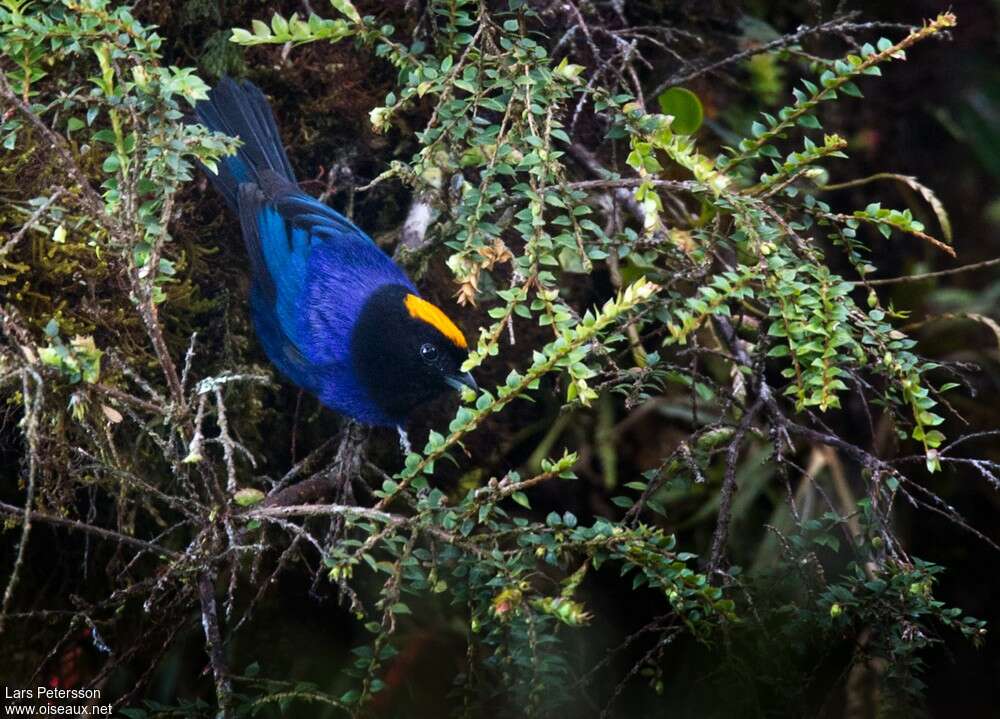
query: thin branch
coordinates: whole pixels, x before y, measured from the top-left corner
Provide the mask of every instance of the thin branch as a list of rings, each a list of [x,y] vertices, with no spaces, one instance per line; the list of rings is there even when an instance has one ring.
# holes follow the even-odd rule
[[[736,477],[736,468],[744,438],[749,430],[753,421],[763,404],[761,398],[745,412],[727,449],[725,474],[721,491],[718,517],[712,540],[707,573],[713,579],[721,567],[727,544],[732,513],[732,502],[737,488]]]
[[[64,187],[59,187],[32,213],[28,219],[11,239],[0,248],[0,258],[5,256],[16,247],[26,234],[42,216],[66,191]]]
[[[158,317],[158,310],[154,297],[153,291],[158,270],[158,258],[160,246],[166,234],[174,202],[174,194],[170,192],[165,199],[160,222],[163,229],[160,237],[151,250],[148,262],[148,276],[144,280],[139,268],[132,261],[128,273],[135,293],[138,299],[138,308],[149,338],[171,394],[175,412],[182,413],[186,412],[187,406],[181,380],[165,339]]]
[[[814,26],[803,28],[794,33],[783,36],[763,45],[757,45],[684,73],[673,75],[662,83],[651,93],[651,97],[656,97],[669,88],[688,82],[703,75],[716,72],[724,67],[737,63],[755,56],[794,45],[809,37],[816,35],[889,29],[909,31],[913,27],[905,24],[877,22],[855,23],[847,19],[856,15],[852,13]]]
[[[954,268],[932,272],[891,278],[855,281],[851,284],[867,286],[877,286],[903,283],[918,282],[930,279],[954,275],[1000,265],[1000,257]]]
[[[16,558],[4,593],[0,615],[0,635],[4,632],[6,614],[10,607],[23,564],[30,534],[38,466],[38,423],[41,401],[42,381],[39,375],[27,367],[22,373],[22,392],[25,411],[25,426],[24,435],[28,443],[27,454],[28,472],[25,504],[22,515],[22,530]],[[35,380],[35,387],[32,391],[31,378]]]
[[[318,461],[334,444],[338,439],[335,437],[330,437],[314,450],[290,469],[274,486],[269,493],[269,498],[278,494],[294,480],[312,469]]]
[[[175,559],[180,559],[184,555],[156,544],[79,521],[58,517],[35,511],[28,513],[29,520],[33,522],[40,522],[65,527],[70,529],[87,533],[112,541]],[[19,519],[23,519],[25,515],[24,509],[0,501],[0,513]]]

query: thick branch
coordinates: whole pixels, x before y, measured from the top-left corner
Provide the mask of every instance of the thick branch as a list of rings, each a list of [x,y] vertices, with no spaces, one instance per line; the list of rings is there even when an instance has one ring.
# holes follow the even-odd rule
[[[267,497],[261,505],[262,509],[270,508],[309,505],[330,499],[334,495],[335,485],[325,473],[320,476],[315,476],[292,485],[278,492]]]
[[[274,518],[320,516],[334,516],[357,517],[374,520],[389,524],[404,524],[408,519],[405,517],[374,509],[356,506],[333,504],[302,504],[283,506],[268,506],[248,511],[244,516],[251,518],[267,519]]]
[[[206,648],[213,672],[219,709],[218,718],[229,719],[233,716],[232,707],[232,688],[223,650],[223,644],[219,628],[217,609],[214,590],[214,575],[208,570],[199,575],[198,586],[202,617],[202,622],[206,643]]]

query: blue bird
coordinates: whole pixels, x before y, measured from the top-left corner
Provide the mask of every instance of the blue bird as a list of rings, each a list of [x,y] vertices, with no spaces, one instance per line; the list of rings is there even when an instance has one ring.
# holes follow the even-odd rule
[[[450,388],[476,387],[473,377],[459,368],[467,357],[467,339],[443,311],[423,298],[403,271],[357,226],[334,210],[300,190],[280,138],[271,108],[261,91],[251,83],[224,78],[194,110],[200,124],[243,141],[236,154],[220,160],[217,173],[206,170],[209,180],[239,218],[252,272],[250,307],[256,334],[271,362],[291,381],[317,396],[326,407],[365,424],[398,427],[405,446],[404,422],[411,410]]]

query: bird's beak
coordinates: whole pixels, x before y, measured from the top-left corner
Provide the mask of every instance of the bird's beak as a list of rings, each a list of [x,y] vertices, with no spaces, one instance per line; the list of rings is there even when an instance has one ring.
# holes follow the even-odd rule
[[[475,391],[479,389],[471,373],[465,372],[467,373],[446,376],[444,379],[449,386],[460,392],[462,391],[463,387],[467,387]]]

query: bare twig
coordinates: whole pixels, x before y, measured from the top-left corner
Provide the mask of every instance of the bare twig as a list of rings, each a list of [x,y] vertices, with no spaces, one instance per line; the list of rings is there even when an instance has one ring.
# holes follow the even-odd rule
[[[803,27],[795,32],[761,45],[756,45],[689,71],[673,75],[662,83],[650,94],[655,98],[669,88],[686,83],[703,75],[716,72],[726,67],[758,55],[770,52],[794,45],[809,37],[817,35],[890,29],[909,31],[912,26],[895,23],[873,22],[858,23],[849,21],[853,14],[836,18],[814,26]]]
[[[33,522],[39,522],[66,527],[70,529],[87,533],[115,542],[127,545],[156,554],[176,559],[181,559],[182,555],[174,551],[153,543],[83,522],[32,511],[29,518]],[[12,517],[23,519],[25,510],[0,501],[0,512]]]
[[[14,234],[12,238],[0,248],[0,258],[5,256],[16,247],[25,235],[44,214],[66,191],[64,187],[59,187],[36,209],[18,231]]]
[[[27,461],[28,465],[25,506],[21,515],[22,530],[17,553],[0,609],[0,635],[4,632],[6,614],[10,607],[24,561],[31,528],[38,467],[38,428],[43,383],[40,375],[26,367],[22,373],[22,392],[25,411],[25,425],[24,434],[28,445],[27,452]]]
[[[890,278],[856,281],[854,285],[875,286],[916,282],[969,272],[1000,265],[1000,257],[953,268],[933,272]]]

